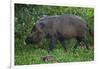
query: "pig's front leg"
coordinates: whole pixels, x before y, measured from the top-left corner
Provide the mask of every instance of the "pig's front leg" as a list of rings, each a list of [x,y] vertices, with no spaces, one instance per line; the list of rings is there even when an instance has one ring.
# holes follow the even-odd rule
[[[55,37],[51,37],[50,39],[50,43],[49,52],[53,50],[55,48],[56,44],[56,38]]]
[[[59,40],[62,46],[65,50],[67,52],[66,46],[65,39],[61,37],[60,39],[59,37]]]

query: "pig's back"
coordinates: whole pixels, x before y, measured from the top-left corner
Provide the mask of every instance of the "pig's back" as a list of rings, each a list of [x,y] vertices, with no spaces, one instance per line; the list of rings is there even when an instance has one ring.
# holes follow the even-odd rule
[[[47,32],[51,33],[52,35],[57,34],[58,31],[62,36],[63,36],[67,38],[67,37],[71,38],[69,37],[74,37],[81,36],[85,33],[86,29],[87,28],[86,23],[81,17],[74,15],[59,15],[57,16],[48,16],[43,18],[42,21],[43,21],[45,25],[45,29],[43,29]]]

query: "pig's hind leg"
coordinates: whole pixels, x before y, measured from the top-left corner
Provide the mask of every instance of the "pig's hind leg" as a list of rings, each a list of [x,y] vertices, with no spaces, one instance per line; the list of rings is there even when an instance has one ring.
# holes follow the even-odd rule
[[[74,49],[76,49],[80,43],[82,41],[78,38],[76,38],[76,43],[74,47]]]
[[[88,49],[89,51],[88,42],[86,36],[82,38],[82,41],[85,45],[87,50]]]

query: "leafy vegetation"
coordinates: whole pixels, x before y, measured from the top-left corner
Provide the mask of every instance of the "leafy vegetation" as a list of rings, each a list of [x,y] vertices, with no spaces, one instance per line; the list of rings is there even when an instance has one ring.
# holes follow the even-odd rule
[[[30,32],[32,28],[35,24],[37,20],[40,20],[38,19],[45,15],[57,15],[68,14],[72,14],[80,16],[87,21],[88,26],[90,30],[91,34],[88,31],[87,37],[88,35],[88,45],[90,46],[90,50],[87,50],[81,46],[74,51],[73,47],[75,44],[75,39],[72,39],[68,41],[68,45],[67,46],[68,50],[66,53],[61,46],[62,45],[58,42],[57,46],[56,47],[50,54],[51,55],[53,55],[58,62],[67,62],[84,61],[90,61],[94,59],[94,35],[93,37],[94,29],[94,10],[93,8],[89,8],[73,7],[57,6],[38,5],[21,4],[15,4],[15,65],[35,64],[48,63],[55,63],[53,62],[45,62],[40,58],[43,56],[48,55],[47,49],[48,49],[49,42],[45,38],[40,44],[32,45],[26,45],[25,47],[24,42],[26,37]]]

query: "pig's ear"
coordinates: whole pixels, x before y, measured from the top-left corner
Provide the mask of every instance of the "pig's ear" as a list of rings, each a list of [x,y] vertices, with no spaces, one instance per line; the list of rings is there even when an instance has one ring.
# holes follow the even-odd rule
[[[38,27],[37,28],[40,33],[43,32],[43,27],[44,29],[45,25],[42,21],[41,24],[40,22],[38,26],[37,24]]]
[[[42,29],[46,26],[45,25],[42,21],[40,24],[40,28]]]

